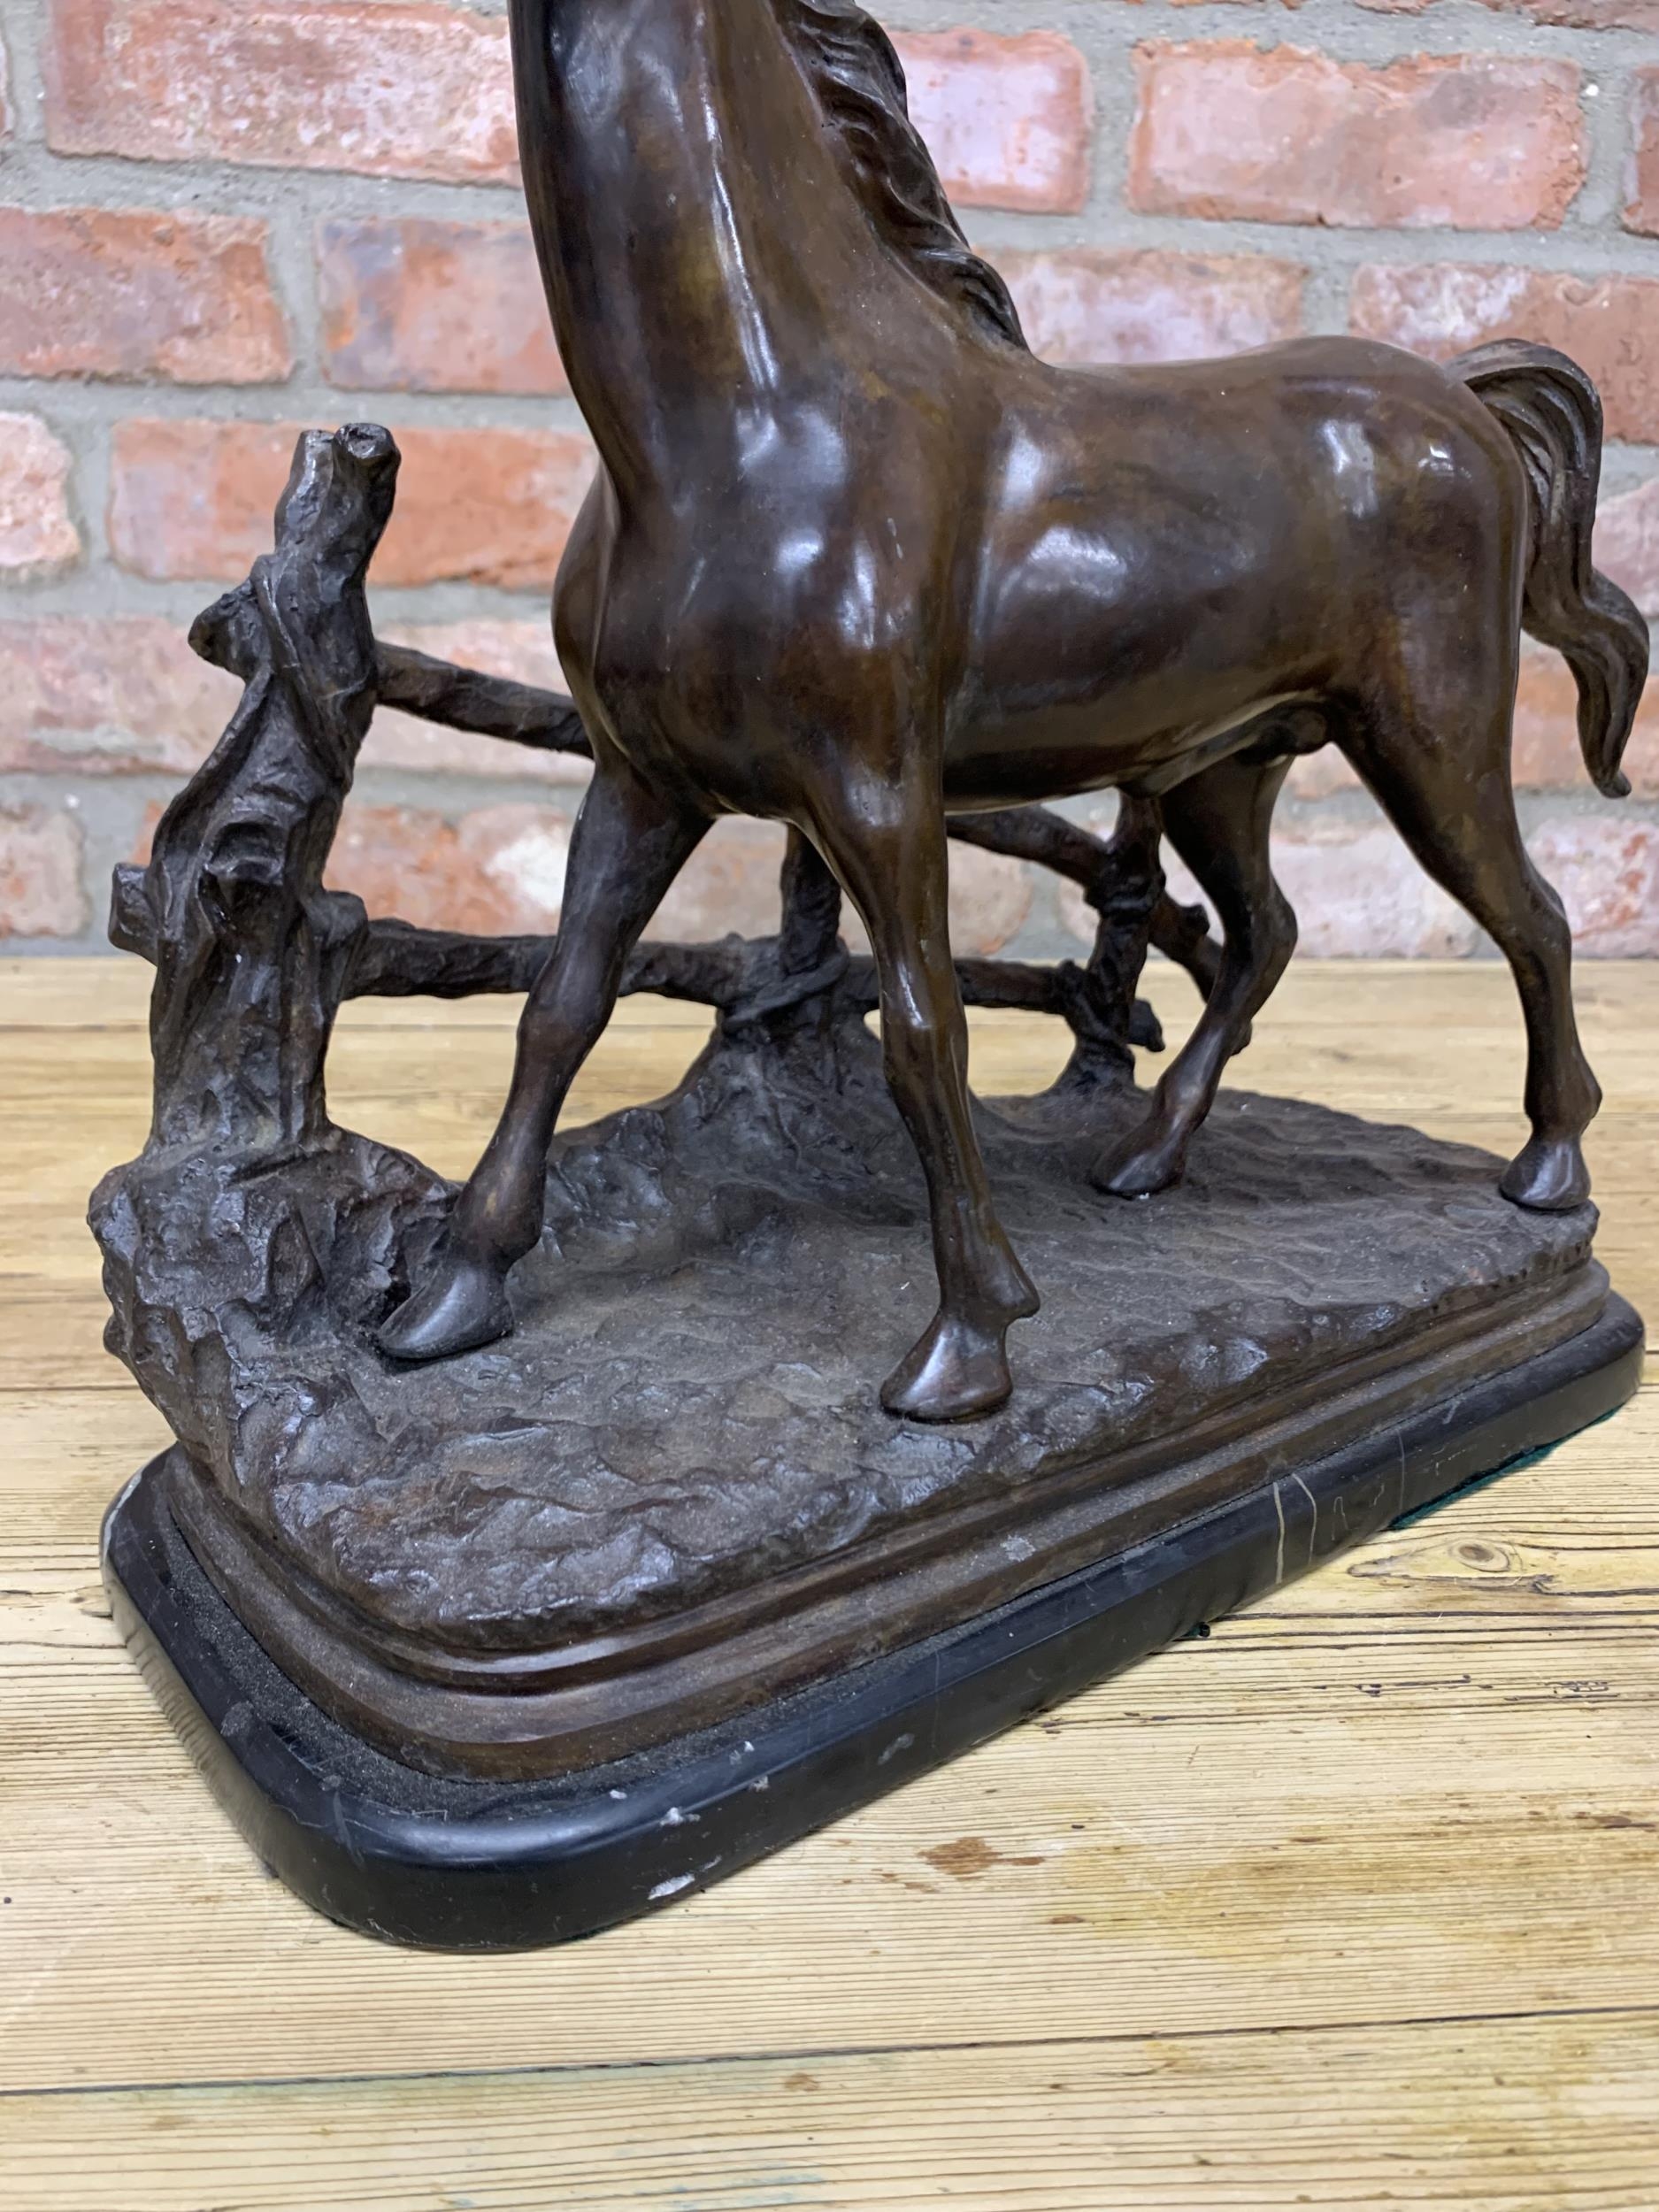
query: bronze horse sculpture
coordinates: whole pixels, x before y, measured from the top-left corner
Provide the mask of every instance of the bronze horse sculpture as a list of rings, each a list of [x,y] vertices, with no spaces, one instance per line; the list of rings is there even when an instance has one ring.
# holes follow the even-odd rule
[[[1601,441],[1596,392],[1575,365],[1546,349],[1503,343],[1440,368],[1380,344],[1318,337],[1217,363],[1063,371],[1033,357],[1002,280],[968,249],[906,111],[902,73],[886,36],[850,0],[513,0],[511,26],[525,184],[558,342],[601,459],[555,594],[556,641],[594,746],[595,774],[573,837],[558,944],[526,1002],[506,1109],[421,1279],[380,1340],[403,1360],[457,1354],[508,1330],[507,1271],[539,1239],[546,1157],[562,1099],[611,1014],[626,955],[712,819],[730,811],[785,821],[815,846],[866,923],[879,965],[885,1065],[926,1177],[940,1290],[938,1312],[882,1389],[891,1411],[935,1422],[985,1413],[1009,1394],[1005,1332],[1038,1298],[997,1219],[970,1114],[964,1017],[947,930],[946,814],[1109,787],[1161,798],[1166,828],[1225,930],[1223,964],[1194,1033],[1159,1083],[1146,1125],[1097,1171],[1105,1190],[1142,1196],[1175,1179],[1225,1065],[1290,957],[1295,923],[1269,868],[1269,820],[1292,758],[1330,742],[1340,749],[1426,870],[1487,930],[1510,964],[1525,1015],[1529,1138],[1502,1187],[1521,1206],[1571,1209],[1589,1189],[1579,1140],[1600,1100],[1574,1028],[1567,921],[1521,843],[1508,767],[1521,628],[1563,652],[1578,680],[1581,748],[1594,784],[1611,795],[1647,669],[1646,628],[1589,557]]]

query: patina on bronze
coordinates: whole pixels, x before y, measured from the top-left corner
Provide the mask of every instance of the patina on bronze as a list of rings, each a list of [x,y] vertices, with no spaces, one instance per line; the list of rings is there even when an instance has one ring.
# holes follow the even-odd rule
[[[946,813],[1111,787],[1164,798],[1166,828],[1217,908],[1227,952],[1201,1025],[1160,1085],[1147,1121],[1100,1163],[1102,1188],[1142,1196],[1174,1179],[1242,1030],[1289,958],[1294,924],[1268,866],[1268,825],[1290,759],[1329,742],[1348,757],[1425,866],[1493,935],[1512,964],[1527,1018],[1529,1143],[1503,1179],[1508,1196],[1544,1210],[1578,1205],[1589,1191],[1578,1141],[1598,1098],[1573,1027],[1565,920],[1526,856],[1509,795],[1508,760],[1521,626],[1565,652],[1579,680],[1586,764],[1610,793],[1646,671],[1646,625],[1589,561],[1600,407],[1582,372],[1546,349],[1505,344],[1440,369],[1374,343],[1325,338],[1179,369],[1062,371],[1033,358],[1003,284],[963,241],[906,108],[891,44],[851,0],[664,0],[625,11],[570,0],[514,0],[513,42],[525,183],[558,342],[602,460],[558,579],[556,633],[596,763],[571,858],[559,945],[529,995],[508,1106],[414,1293],[380,1338],[401,1358],[437,1357],[492,1340],[511,1325],[504,1278],[541,1236],[541,1183],[560,1102],[613,1005],[626,952],[712,819],[727,810],[785,819],[813,844],[859,910],[876,949],[888,1079],[928,1178],[941,1304],[882,1389],[890,1410],[933,1421],[980,1414],[1009,1394],[1005,1333],[1038,1298],[999,1221],[968,1111],[964,1025],[946,926]]]
[[[1001,280],[967,249],[911,126],[891,47],[847,0],[516,0],[513,32],[526,180],[556,328],[601,462],[555,595],[571,701],[377,643],[365,581],[395,497],[396,448],[373,425],[302,437],[269,557],[196,622],[191,642],[246,687],[233,724],[160,822],[148,865],[117,871],[111,934],[154,964],[155,1118],[146,1150],[94,1194],[118,1351],[179,1440],[111,1509],[107,1567],[125,1630],[236,1817],[299,1890],[342,1918],[414,1941],[549,1941],[680,1894],[1614,1404],[1633,1386],[1640,1330],[1595,1263],[1580,1137],[1598,1100],[1572,1025],[1568,925],[1521,845],[1507,767],[1520,630],[1560,648],[1578,676],[1586,765],[1610,795],[1647,669],[1642,623],[1590,561],[1601,431],[1593,385],[1558,353],[1506,343],[1442,368],[1342,339],[1152,371],[1057,372],[1029,354]],[[1514,1163],[1217,1083],[1289,957],[1294,924],[1268,869],[1268,824],[1291,759],[1330,742],[1344,751],[1418,857],[1509,956],[1526,1014],[1528,1142]],[[381,703],[498,741],[591,755],[557,939],[480,940],[373,918],[323,876],[360,745]],[[510,1099],[483,1161],[459,1193],[417,1160],[332,1123],[324,1067],[336,1009],[354,995],[527,993]],[[944,895],[949,837],[1033,859],[1077,883],[1099,921],[1087,964],[952,960]],[[661,896],[713,819],[737,811],[788,826],[776,936],[695,947],[641,941]],[[583,1130],[555,1129],[567,1087],[623,991],[666,991],[715,1010],[710,1043],[674,1095]],[[1070,1063],[1040,1098],[970,1099],[964,1002],[1041,1008],[1070,1025]],[[1133,1050],[1162,1043],[1137,988],[1149,945],[1179,961],[1206,995],[1198,1026],[1149,1099],[1133,1087]],[[1112,839],[1090,838],[1040,802],[1109,786],[1124,795]],[[1216,908],[1224,941],[1164,889],[1166,832]],[[840,941],[843,894],[867,926],[872,958]]]

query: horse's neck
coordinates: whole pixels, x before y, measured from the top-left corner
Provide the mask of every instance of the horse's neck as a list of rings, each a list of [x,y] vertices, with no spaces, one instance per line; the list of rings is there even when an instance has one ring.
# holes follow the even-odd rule
[[[526,189],[559,342],[574,392],[613,477],[622,487],[680,477],[691,449],[707,456],[725,426],[772,405],[812,369],[853,303],[893,275],[841,172],[818,109],[768,0],[513,0],[514,54]]]

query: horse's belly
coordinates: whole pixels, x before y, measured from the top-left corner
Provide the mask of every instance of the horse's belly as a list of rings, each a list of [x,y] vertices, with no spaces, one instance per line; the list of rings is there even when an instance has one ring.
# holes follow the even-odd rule
[[[1033,686],[1000,694],[971,688],[947,740],[944,781],[948,804],[964,810],[1062,797],[1113,786],[1157,790],[1182,779],[1246,741],[1243,733],[1278,704],[1307,696],[1306,688],[1286,671],[1270,681],[1247,672],[1225,680],[1168,671],[1161,679],[1127,677],[1101,669],[1096,682],[1071,698],[1033,696]]]

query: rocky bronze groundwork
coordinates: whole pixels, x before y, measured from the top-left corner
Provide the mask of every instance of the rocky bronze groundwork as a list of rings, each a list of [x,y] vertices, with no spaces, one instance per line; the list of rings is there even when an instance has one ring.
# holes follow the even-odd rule
[[[1594,387],[1559,354],[1507,343],[1439,369],[1379,346],[1320,339],[1217,364],[1075,373],[1033,358],[1000,280],[965,246],[911,126],[891,48],[848,0],[649,0],[619,42],[583,0],[518,0],[512,20],[526,180],[557,333],[601,459],[555,598],[572,701],[376,644],[365,587],[395,498],[396,448],[373,425],[303,437],[267,557],[196,624],[192,644],[245,685],[235,719],[160,822],[147,866],[117,871],[111,934],[155,965],[151,1139],[93,1198],[119,1353],[178,1439],[116,1502],[105,1537],[111,1590],[134,1648],[234,1816],[296,1888],[341,1919],[404,1940],[485,1946],[557,1940],[680,1895],[1618,1402],[1633,1385],[1640,1329],[1595,1264],[1580,1138],[1599,1099],[1572,1024],[1568,926],[1520,843],[1507,767],[1520,629],[1561,649],[1578,677],[1586,768],[1610,795],[1646,672],[1646,629],[1590,560],[1601,431]],[[1526,1018],[1528,1142],[1513,1163],[1218,1083],[1290,956],[1294,924],[1267,864],[1271,809],[1292,759],[1329,742],[1343,749],[1425,867],[1488,929],[1512,967]],[[557,939],[484,940],[379,920],[323,877],[359,748],[382,703],[502,741],[590,756]],[[485,1158],[463,1188],[328,1118],[326,1045],[348,997],[526,993],[512,1089]],[[1058,870],[1099,917],[1087,964],[952,960],[944,905],[949,837]],[[713,819],[735,810],[789,826],[776,936],[696,947],[640,941],[663,893]],[[712,1009],[710,1045],[671,1098],[557,1133],[564,1094],[623,991],[661,991]],[[1041,1096],[976,1102],[966,1090],[964,1002],[1041,1009],[1069,1025],[1071,1058]],[[1206,997],[1196,1029],[1148,1099],[1133,1056],[1162,1041],[1137,989],[1149,946],[1181,964]],[[1092,839],[1041,803],[1109,786],[1124,795],[1112,839]],[[1215,905],[1223,941],[1163,888],[1166,833]],[[870,959],[841,941],[843,895],[868,927]]]

